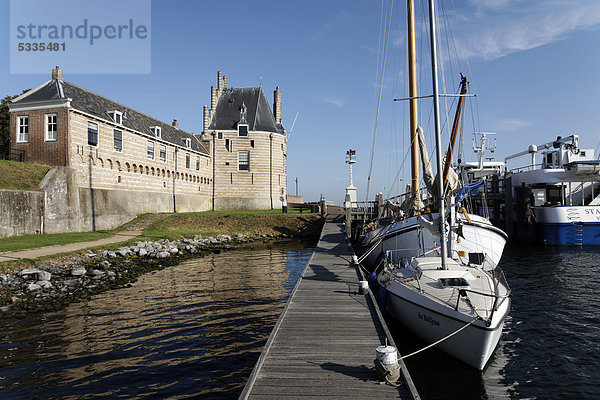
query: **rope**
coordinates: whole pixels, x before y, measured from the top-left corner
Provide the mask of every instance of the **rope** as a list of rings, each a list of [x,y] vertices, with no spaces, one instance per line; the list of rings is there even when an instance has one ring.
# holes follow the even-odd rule
[[[365,258],[369,256],[382,241],[383,239],[383,237],[382,237],[365,253],[358,259],[358,264],[361,264],[364,260]]]
[[[407,358],[417,354],[430,348],[444,341],[458,333],[474,323],[475,321],[479,319],[479,317],[477,317],[462,327],[450,334],[431,344],[421,349],[409,354],[399,358],[399,360],[403,360]]]

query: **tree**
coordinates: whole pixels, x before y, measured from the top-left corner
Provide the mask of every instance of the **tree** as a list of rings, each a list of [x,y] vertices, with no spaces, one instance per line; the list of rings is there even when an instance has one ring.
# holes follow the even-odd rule
[[[11,101],[20,95],[9,96],[2,99],[0,103],[0,159],[7,158],[9,153],[10,137],[10,114],[8,105]],[[21,92],[24,93],[31,89],[28,89]]]

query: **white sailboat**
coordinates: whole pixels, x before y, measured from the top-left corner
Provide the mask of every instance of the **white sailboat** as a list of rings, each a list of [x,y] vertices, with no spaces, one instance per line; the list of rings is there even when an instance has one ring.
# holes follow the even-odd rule
[[[379,267],[384,254],[389,250],[392,261],[396,262],[402,258],[409,258],[423,254],[423,249],[431,249],[439,246],[440,240],[437,229],[423,229],[439,223],[440,215],[444,216],[444,221],[449,224],[449,253],[451,257],[467,262],[480,265],[487,269],[492,269],[498,265],[508,237],[504,231],[492,225],[488,218],[467,212],[460,202],[452,203],[446,214],[435,212],[427,212],[420,189],[419,166],[419,153],[423,165],[424,177],[428,192],[435,198],[444,198],[454,201],[453,194],[459,190],[459,179],[454,170],[450,167],[465,98],[467,94],[467,78],[461,75],[460,93],[453,124],[448,149],[445,156],[444,163],[436,178],[432,172],[423,135],[417,120],[417,100],[424,97],[419,97],[417,91],[414,19],[414,6],[409,0],[408,5],[409,98],[405,99],[410,101],[410,133],[411,179],[410,193],[406,194],[400,207],[386,201],[386,206],[392,209],[397,214],[394,218],[377,219],[364,226],[360,238],[361,247],[364,251],[366,264],[375,268]],[[441,189],[434,187],[437,180],[441,181]],[[429,204],[432,208],[436,208],[436,204]],[[468,193],[468,187],[463,189]],[[427,218],[422,217],[425,212]]]
[[[417,231],[429,231],[438,238],[437,246],[431,246],[429,253],[439,250],[439,255],[433,256],[427,254],[409,258],[399,257],[397,249],[385,252],[384,267],[377,277],[377,281],[387,295],[387,308],[391,315],[427,342],[436,344],[437,348],[480,370],[485,366],[498,343],[506,315],[510,307],[510,291],[500,268],[485,268],[479,263],[468,262],[448,252],[448,238],[445,223],[423,229],[426,224],[421,217],[417,219]],[[443,169],[440,132],[435,20],[435,9],[434,0],[429,0],[429,9],[436,151],[438,176]],[[438,196],[439,215],[445,215],[445,196]],[[437,193],[443,193],[443,179],[437,179]],[[408,0],[410,13],[412,0]],[[439,237],[434,233],[439,228]]]

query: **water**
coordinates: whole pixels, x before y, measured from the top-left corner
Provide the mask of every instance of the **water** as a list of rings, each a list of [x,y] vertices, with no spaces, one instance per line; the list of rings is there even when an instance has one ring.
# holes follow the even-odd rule
[[[195,398],[226,399],[238,397],[287,298],[313,250],[297,246],[268,250],[234,251],[187,261],[177,266],[143,276],[131,287],[105,293],[57,312],[40,314],[16,321],[4,321],[0,335],[0,398],[74,399],[79,398]],[[406,361],[423,399],[600,398],[600,315],[596,301],[600,285],[600,248],[509,247],[505,251],[501,264],[513,291],[512,307],[500,345],[487,369],[482,374],[435,350],[429,350]],[[404,355],[424,345],[392,322],[390,326]]]
[[[507,246],[500,264],[513,291],[512,305],[503,336],[491,362],[483,373],[474,370],[436,350],[430,350],[405,361],[423,399],[467,398],[474,399],[537,398],[541,399],[600,398],[600,382],[598,378],[600,369],[600,313],[597,302],[600,285],[600,247],[575,248]],[[402,353],[407,354],[424,346],[419,340],[404,331],[402,327],[391,322],[391,328]]]
[[[295,243],[273,249],[233,251],[186,261],[177,266],[144,275],[132,287],[106,292],[57,312],[37,314],[22,320],[4,321],[0,335],[0,399],[24,398],[63,399],[96,398],[162,398],[185,399],[192,398],[229,399],[238,397],[291,291],[312,253],[311,249]]]

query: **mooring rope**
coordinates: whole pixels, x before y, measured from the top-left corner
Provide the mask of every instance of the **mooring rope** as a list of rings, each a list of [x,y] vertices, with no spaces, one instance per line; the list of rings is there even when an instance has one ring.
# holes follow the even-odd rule
[[[375,249],[383,240],[383,237],[382,237],[365,253],[358,259],[358,264],[361,264]]]
[[[450,334],[431,344],[421,349],[407,355],[400,357],[399,360],[403,360],[407,358],[417,354],[430,348],[444,341],[458,333],[474,323],[475,321],[479,319],[479,317],[477,317],[462,327]]]

